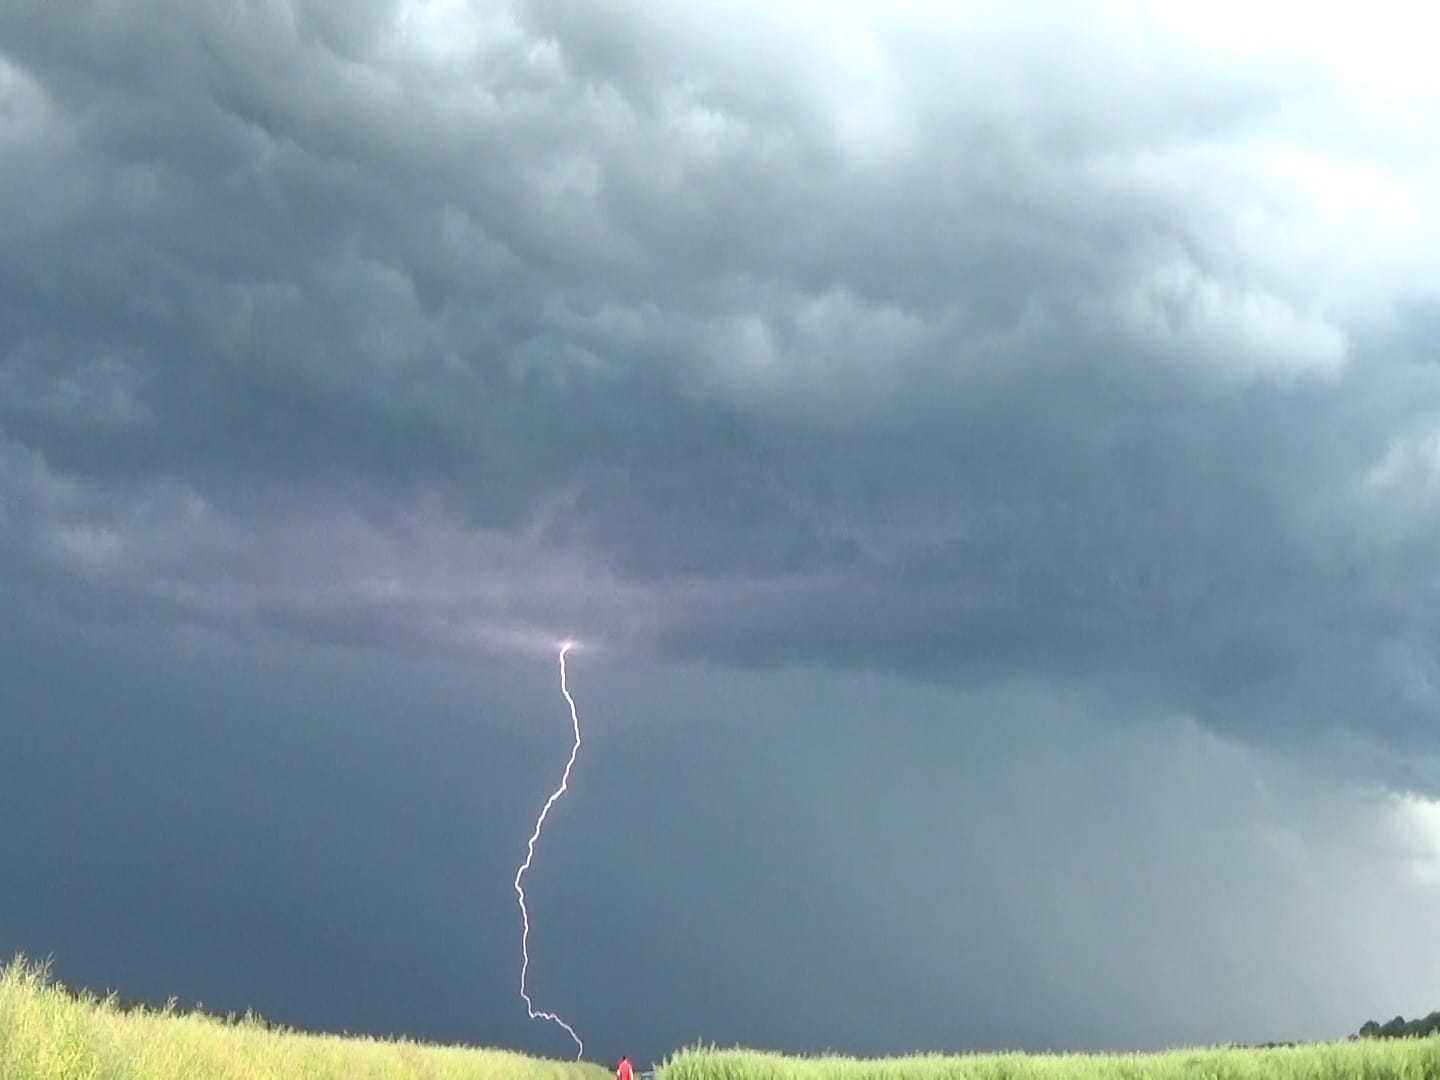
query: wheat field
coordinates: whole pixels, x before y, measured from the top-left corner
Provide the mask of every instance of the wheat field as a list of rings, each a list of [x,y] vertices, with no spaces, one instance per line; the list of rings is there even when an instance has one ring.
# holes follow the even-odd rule
[[[120,1010],[114,1002],[68,991],[40,969],[19,960],[0,969],[0,1076],[7,1080],[409,1080],[607,1080],[608,1067],[538,1059],[514,1052],[297,1032],[271,1027],[254,1018],[225,1019],[173,1010]],[[867,1060],[835,1056],[799,1057],[743,1050],[696,1047],[675,1052],[657,1071],[656,1080],[1181,1080],[1440,1080],[1440,1035],[1422,1039],[1370,1040],[1262,1049],[1188,1049],[1150,1054],[1024,1054],[925,1055]]]
[[[677,1052],[663,1066],[659,1080],[1182,1080],[1416,1080],[1440,1080],[1440,1040],[1439,1036],[1424,1039],[1370,1040],[1267,1049],[1197,1049],[1148,1054],[981,1054],[957,1056],[925,1055],[888,1059],[862,1060],[836,1056],[796,1057],[742,1050],[690,1049]]]

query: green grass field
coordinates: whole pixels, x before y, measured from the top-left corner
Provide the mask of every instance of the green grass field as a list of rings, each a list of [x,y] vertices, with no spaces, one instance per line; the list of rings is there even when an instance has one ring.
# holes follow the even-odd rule
[[[493,1078],[497,1080],[603,1080],[611,1074],[606,1067],[541,1060],[510,1052],[300,1033],[268,1028],[256,1020],[224,1020],[195,1013],[119,1009],[112,1003],[69,993],[19,961],[0,970],[0,1076],[5,1080],[213,1080],[298,1080],[340,1078],[359,1080]],[[801,1058],[739,1050],[694,1049],[677,1052],[661,1067],[659,1080],[1105,1080],[1202,1080],[1340,1080],[1440,1079],[1440,1036],[1423,1039],[1369,1040],[1279,1049],[1206,1049],[1135,1055],[1054,1055],[992,1054],[861,1060],[830,1056]]]
[[[892,1059],[860,1060],[832,1056],[801,1058],[739,1050],[687,1050],[677,1053],[665,1064],[662,1080],[1033,1080],[1275,1080],[1375,1080],[1440,1078],[1440,1036],[1423,1039],[1359,1041],[1272,1049],[1202,1049],[1127,1055],[1080,1055],[982,1054],[959,1056],[926,1055]]]
[[[44,979],[37,969],[17,961],[0,970],[0,1077],[4,1080],[165,1080],[369,1080],[493,1078],[497,1080],[605,1080],[611,1073],[601,1066],[541,1060],[510,1052],[268,1030],[260,1021],[243,1019],[232,1022],[199,1014],[141,1010],[125,1011],[86,995],[74,996]]]

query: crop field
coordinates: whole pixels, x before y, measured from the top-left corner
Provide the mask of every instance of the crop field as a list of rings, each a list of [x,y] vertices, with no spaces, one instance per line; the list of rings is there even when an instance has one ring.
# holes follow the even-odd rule
[[[927,1055],[889,1059],[863,1060],[831,1056],[802,1058],[740,1050],[684,1050],[674,1055],[662,1069],[659,1080],[1032,1080],[1291,1080],[1375,1080],[1440,1078],[1440,1036],[1422,1039],[1370,1040],[1267,1049],[1200,1049],[1129,1055],[1094,1055],[982,1054],[958,1056]]]
[[[17,962],[0,970],[0,1076],[7,1080],[238,1080],[396,1080],[416,1078],[427,1080],[606,1080],[610,1070],[593,1065],[545,1061],[510,1052],[292,1032],[270,1028],[255,1019],[226,1020],[193,1013],[118,1009],[113,1003],[67,993],[33,967]]]
[[[604,1080],[612,1074],[607,1067],[538,1059],[512,1052],[286,1031],[251,1018],[225,1019],[170,1010],[122,1010],[112,1002],[68,992],[37,969],[19,962],[0,969],[0,1077],[9,1080],[120,1080],[352,1078],[359,1080],[488,1078],[492,1080]],[[751,1051],[696,1048],[678,1051],[657,1070],[655,1080],[1065,1080],[1392,1080],[1440,1080],[1440,1035],[1425,1038],[1371,1039],[1274,1049],[1188,1049],[1155,1054],[1099,1055],[984,1054],[863,1060],[835,1056],[797,1057]]]

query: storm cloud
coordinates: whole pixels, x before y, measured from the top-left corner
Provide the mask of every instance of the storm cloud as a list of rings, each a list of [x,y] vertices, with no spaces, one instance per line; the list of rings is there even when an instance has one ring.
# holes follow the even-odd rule
[[[754,858],[806,908],[838,894],[791,969],[891,970],[902,983],[979,967],[1002,1016],[874,1010],[896,985],[811,1002],[787,1029],[741,978],[776,940],[699,895],[739,867],[727,851],[705,871],[682,852],[726,848],[726,803],[652,820],[621,806],[557,828],[555,863],[602,876],[593,848],[652,865],[641,909],[553,914],[605,926],[665,992],[647,1004],[655,1053],[690,1035],[820,1046],[876,1014],[854,1047],[1225,1038],[1242,1015],[1323,1035],[1358,1025],[1392,976],[1409,994],[1440,993],[1393,951],[1430,917],[1440,853],[1436,588],[1440,515],[1440,164],[1430,132],[1440,93],[1414,14],[1382,8],[1342,18],[1222,4],[1197,17],[1137,5],[996,7],[915,3],[283,2],[227,5],[12,3],[0,18],[0,460],[0,593],[13,646],[54,677],[69,650],[95,672],[90,692],[13,691],[8,726],[87,731],[114,650],[225,657],[204,677],[233,690],[235,717],[261,707],[241,673],[299,666],[270,707],[297,720],[311,701],[319,755],[363,697],[305,690],[369,656],[397,709],[426,664],[485,694],[511,694],[573,636],[644,807],[686,805],[685,759],[712,761],[716,791],[749,754],[779,754],[790,782],[761,784],[751,837],[791,819],[803,860],[760,846]],[[1302,943],[1267,937],[1280,922],[1324,933],[1394,917],[1310,974],[1346,987],[1264,1010],[1281,983],[1214,971],[1176,989],[1174,1012],[1150,1013],[1170,954],[1204,956],[1210,881],[1238,914],[1234,960],[1282,966]],[[310,1018],[475,1038],[457,1012],[411,1011],[370,998],[352,1014],[318,1011],[300,995],[281,1004]],[[613,1031],[638,1016],[602,1003],[611,946],[591,941],[555,980]],[[1013,896],[1075,896],[1077,842],[1114,861],[1115,887],[1019,918]],[[710,993],[687,1005],[638,928],[685,938]],[[478,822],[499,882],[533,789],[517,784],[498,821]],[[1023,788],[1021,810],[979,827],[991,775]],[[91,970],[155,982],[154,969],[78,944]],[[1065,1006],[1098,968],[1115,972],[1113,1006]],[[503,890],[495,905],[494,1017],[509,973]],[[10,816],[14,857],[43,877],[45,843]],[[1136,925],[1119,898],[1143,884],[1170,916]],[[892,922],[865,882],[899,880],[910,928]],[[1266,992],[1203,1016],[1195,1002],[1239,981]],[[1129,919],[1137,936],[1084,952],[1081,931]],[[865,763],[888,763],[882,801],[852,789]],[[66,934],[41,920],[18,938],[64,954]],[[987,938],[1014,948],[976,958],[934,944]],[[1375,881],[1320,904],[1302,882]],[[173,720],[205,695],[158,689]],[[831,948],[859,925],[862,956],[843,964]],[[729,927],[737,962],[696,943]],[[852,689],[823,710],[805,705],[833,681]],[[1047,970],[1052,1001],[1018,1008]],[[65,752],[35,735],[37,770]],[[258,969],[237,995],[275,985]],[[0,917],[38,919],[17,899]]]

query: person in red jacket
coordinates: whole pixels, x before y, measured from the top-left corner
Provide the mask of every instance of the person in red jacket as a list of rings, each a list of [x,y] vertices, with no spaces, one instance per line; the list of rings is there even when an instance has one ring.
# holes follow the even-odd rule
[[[622,1055],[617,1068],[617,1080],[634,1080],[634,1071],[628,1055]]]

